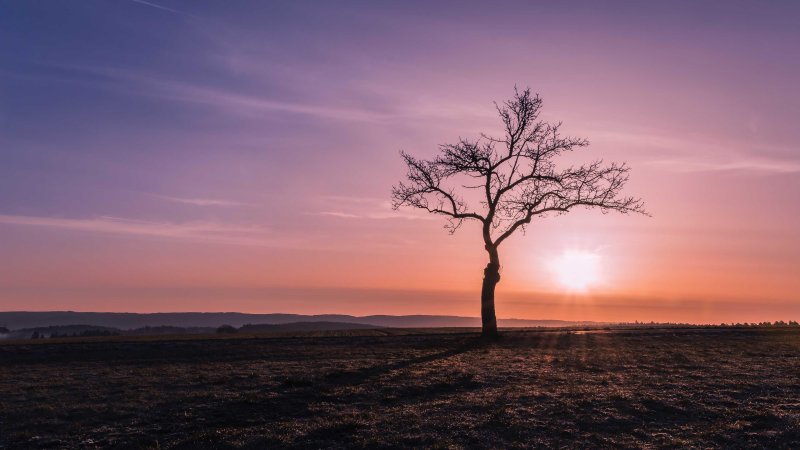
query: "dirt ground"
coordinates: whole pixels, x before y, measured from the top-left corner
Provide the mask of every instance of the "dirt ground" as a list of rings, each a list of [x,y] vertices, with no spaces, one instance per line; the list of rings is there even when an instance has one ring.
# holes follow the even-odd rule
[[[498,342],[482,342],[475,333],[287,338],[256,337],[91,341],[0,344],[0,448],[197,448],[462,447],[593,447],[800,448],[800,331],[784,329],[657,329],[597,332],[563,331],[511,331]]]

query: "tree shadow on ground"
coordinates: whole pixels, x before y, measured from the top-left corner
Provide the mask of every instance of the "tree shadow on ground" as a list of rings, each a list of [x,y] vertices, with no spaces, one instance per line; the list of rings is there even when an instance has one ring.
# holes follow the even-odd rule
[[[360,396],[352,388],[365,385],[380,391],[367,393],[368,401],[379,401],[374,397],[400,399],[438,396],[480,386],[469,377],[460,377],[452,383],[435,383],[425,386],[404,386],[396,392],[382,392],[379,379],[383,376],[397,371],[412,370],[417,366],[434,363],[466,353],[489,344],[479,339],[468,339],[457,343],[455,347],[443,351],[352,370],[335,370],[319,376],[284,377],[275,388],[274,395],[247,399],[238,398],[225,401],[199,413],[210,422],[222,427],[256,427],[262,423],[272,423],[283,420],[312,419],[314,415],[312,405],[322,402],[332,405],[348,405]],[[318,443],[328,442],[332,435],[339,436],[339,441],[344,442],[363,426],[359,421],[337,421],[317,427],[313,426],[296,439],[280,443],[271,438],[264,436],[265,441],[254,441],[256,447],[269,441],[272,446],[291,446],[293,442]],[[197,444],[222,443],[224,438],[203,432],[179,443],[177,448],[188,448]]]
[[[329,384],[335,386],[355,386],[380,377],[391,372],[403,370],[419,365],[435,362],[463,354],[488,344],[484,340],[476,339],[464,342],[455,348],[444,351],[386,364],[377,365],[355,370],[346,370],[329,372],[325,376],[325,381]]]

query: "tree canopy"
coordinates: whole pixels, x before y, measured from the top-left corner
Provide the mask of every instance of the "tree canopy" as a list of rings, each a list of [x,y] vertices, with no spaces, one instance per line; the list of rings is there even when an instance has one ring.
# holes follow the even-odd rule
[[[447,227],[452,234],[466,221],[473,220],[482,223],[485,246],[495,248],[519,229],[524,229],[535,216],[564,213],[576,207],[597,208],[604,212],[645,213],[643,202],[637,198],[622,195],[621,191],[629,176],[629,167],[624,163],[605,164],[601,159],[577,166],[559,168],[556,163],[557,156],[588,145],[587,139],[563,136],[560,132],[561,123],[552,124],[539,119],[543,99],[529,90],[515,90],[513,99],[495,105],[503,126],[503,137],[495,137],[484,134],[473,140],[461,138],[455,144],[441,144],[439,154],[431,160],[422,160],[401,150],[401,155],[408,168],[407,179],[392,188],[393,207],[409,206],[447,217]],[[468,191],[478,191],[480,209],[471,208],[464,196]],[[460,182],[455,180],[460,176],[464,176]]]

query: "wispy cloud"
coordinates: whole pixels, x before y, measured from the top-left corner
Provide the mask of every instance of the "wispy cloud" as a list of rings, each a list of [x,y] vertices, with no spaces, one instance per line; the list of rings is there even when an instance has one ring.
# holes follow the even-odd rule
[[[387,109],[345,106],[330,101],[328,105],[270,98],[259,92],[244,92],[235,88],[227,88],[171,79],[144,71],[125,68],[91,66],[66,63],[46,63],[45,65],[68,71],[90,75],[104,79],[106,83],[98,83],[97,79],[91,81],[91,87],[100,87],[132,95],[145,96],[177,102],[206,106],[227,114],[235,114],[246,117],[262,117],[269,114],[282,113],[299,114],[329,120],[383,124],[405,121],[426,121],[430,126],[442,121],[485,119],[487,108],[480,109],[465,105],[440,105],[430,100],[426,102],[412,101],[400,93],[390,99],[383,99],[381,105],[392,105]],[[74,79],[70,82],[82,82]]]
[[[343,212],[339,211],[322,211],[324,212],[310,213],[309,214],[313,215],[330,216],[344,218],[360,218],[361,216],[356,214]]]
[[[426,214],[417,213],[398,210],[393,210],[389,201],[382,199],[370,197],[328,196],[324,196],[323,199],[328,203],[333,203],[337,209],[306,213],[310,215],[327,216],[348,219],[369,219],[373,220],[396,219],[421,220],[431,220],[435,218]]]
[[[393,115],[362,109],[341,108],[272,100],[256,96],[245,95],[225,90],[179,82],[173,82],[154,79],[141,79],[152,88],[151,94],[156,95],[162,98],[212,106],[229,112],[249,115],[265,113],[282,112],[315,116],[330,119],[353,121],[367,121],[371,122],[392,119]]]
[[[321,197],[321,198],[327,201],[333,202],[337,202],[355,204],[387,204],[386,200],[381,198],[373,197],[344,196],[335,195],[329,195]]]
[[[193,15],[183,11],[178,10],[161,5],[143,0],[130,0],[133,2],[143,5],[169,12],[179,15],[190,17],[194,17]]]
[[[375,220],[392,219],[425,220],[431,220],[432,216],[426,216],[418,215],[397,211],[375,212],[353,213],[341,211],[323,211],[309,214],[313,215],[328,216],[351,219],[371,219]]]
[[[67,64],[53,64],[48,65],[66,70],[84,73],[102,77],[113,83],[105,86],[126,93],[154,97],[167,100],[204,105],[226,112],[246,116],[256,116],[279,112],[308,115],[322,118],[349,121],[374,122],[393,120],[401,116],[396,114],[361,108],[326,106],[299,102],[275,100],[252,93],[242,93],[228,89],[207,86],[188,82],[171,80],[140,71],[128,69]],[[92,85],[97,86],[96,82]]]
[[[195,198],[187,198],[157,195],[153,194],[154,197],[173,202],[199,206],[210,206],[229,207],[246,206],[247,204],[241,202],[219,199]]]
[[[268,229],[258,226],[231,225],[209,222],[200,222],[178,223],[144,221],[105,216],[79,219],[32,216],[0,215],[0,224],[19,226],[53,228],[84,232],[146,237],[228,244],[255,246],[282,247],[294,244],[290,240],[273,236]]]
[[[796,154],[797,150],[789,147],[767,143],[751,145],[738,142],[728,142],[700,137],[692,138],[679,138],[660,135],[656,133],[618,132],[603,132],[599,131],[592,136],[600,139],[635,147],[654,149],[660,154],[665,156],[646,161],[642,163],[671,171],[683,173],[702,172],[742,172],[787,174],[800,172],[800,160],[786,156]],[[702,152],[702,157],[697,155]]]
[[[787,174],[800,172],[800,161],[784,160],[761,158],[744,158],[732,160],[713,160],[707,159],[703,160],[690,158],[676,158],[672,159],[665,159],[650,161],[646,163],[655,166],[659,166],[673,171],[685,173],[700,172],[726,172],[741,171],[761,173],[770,173]]]

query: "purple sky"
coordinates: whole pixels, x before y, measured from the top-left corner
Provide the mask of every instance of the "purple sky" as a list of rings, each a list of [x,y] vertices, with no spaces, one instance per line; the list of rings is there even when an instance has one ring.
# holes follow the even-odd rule
[[[477,294],[484,257],[477,231],[468,227],[452,238],[441,230],[442,223],[413,211],[389,209],[389,188],[405,174],[398,150],[430,157],[440,144],[498,129],[492,102],[510,97],[515,84],[541,93],[546,120],[563,121],[566,132],[588,138],[592,145],[575,159],[625,160],[634,168],[627,192],[644,198],[653,217],[615,217],[585,211],[538,223],[504,249],[504,280],[498,287],[498,316],[616,320],[767,320],[800,318],[800,127],[800,57],[800,3],[787,1],[591,2],[243,2],[118,0],[73,2],[13,1],[0,3],[0,310],[230,310],[268,312],[417,313],[477,314]],[[579,298],[564,294],[545,267],[547,259],[575,247],[602,255],[605,283]]]

